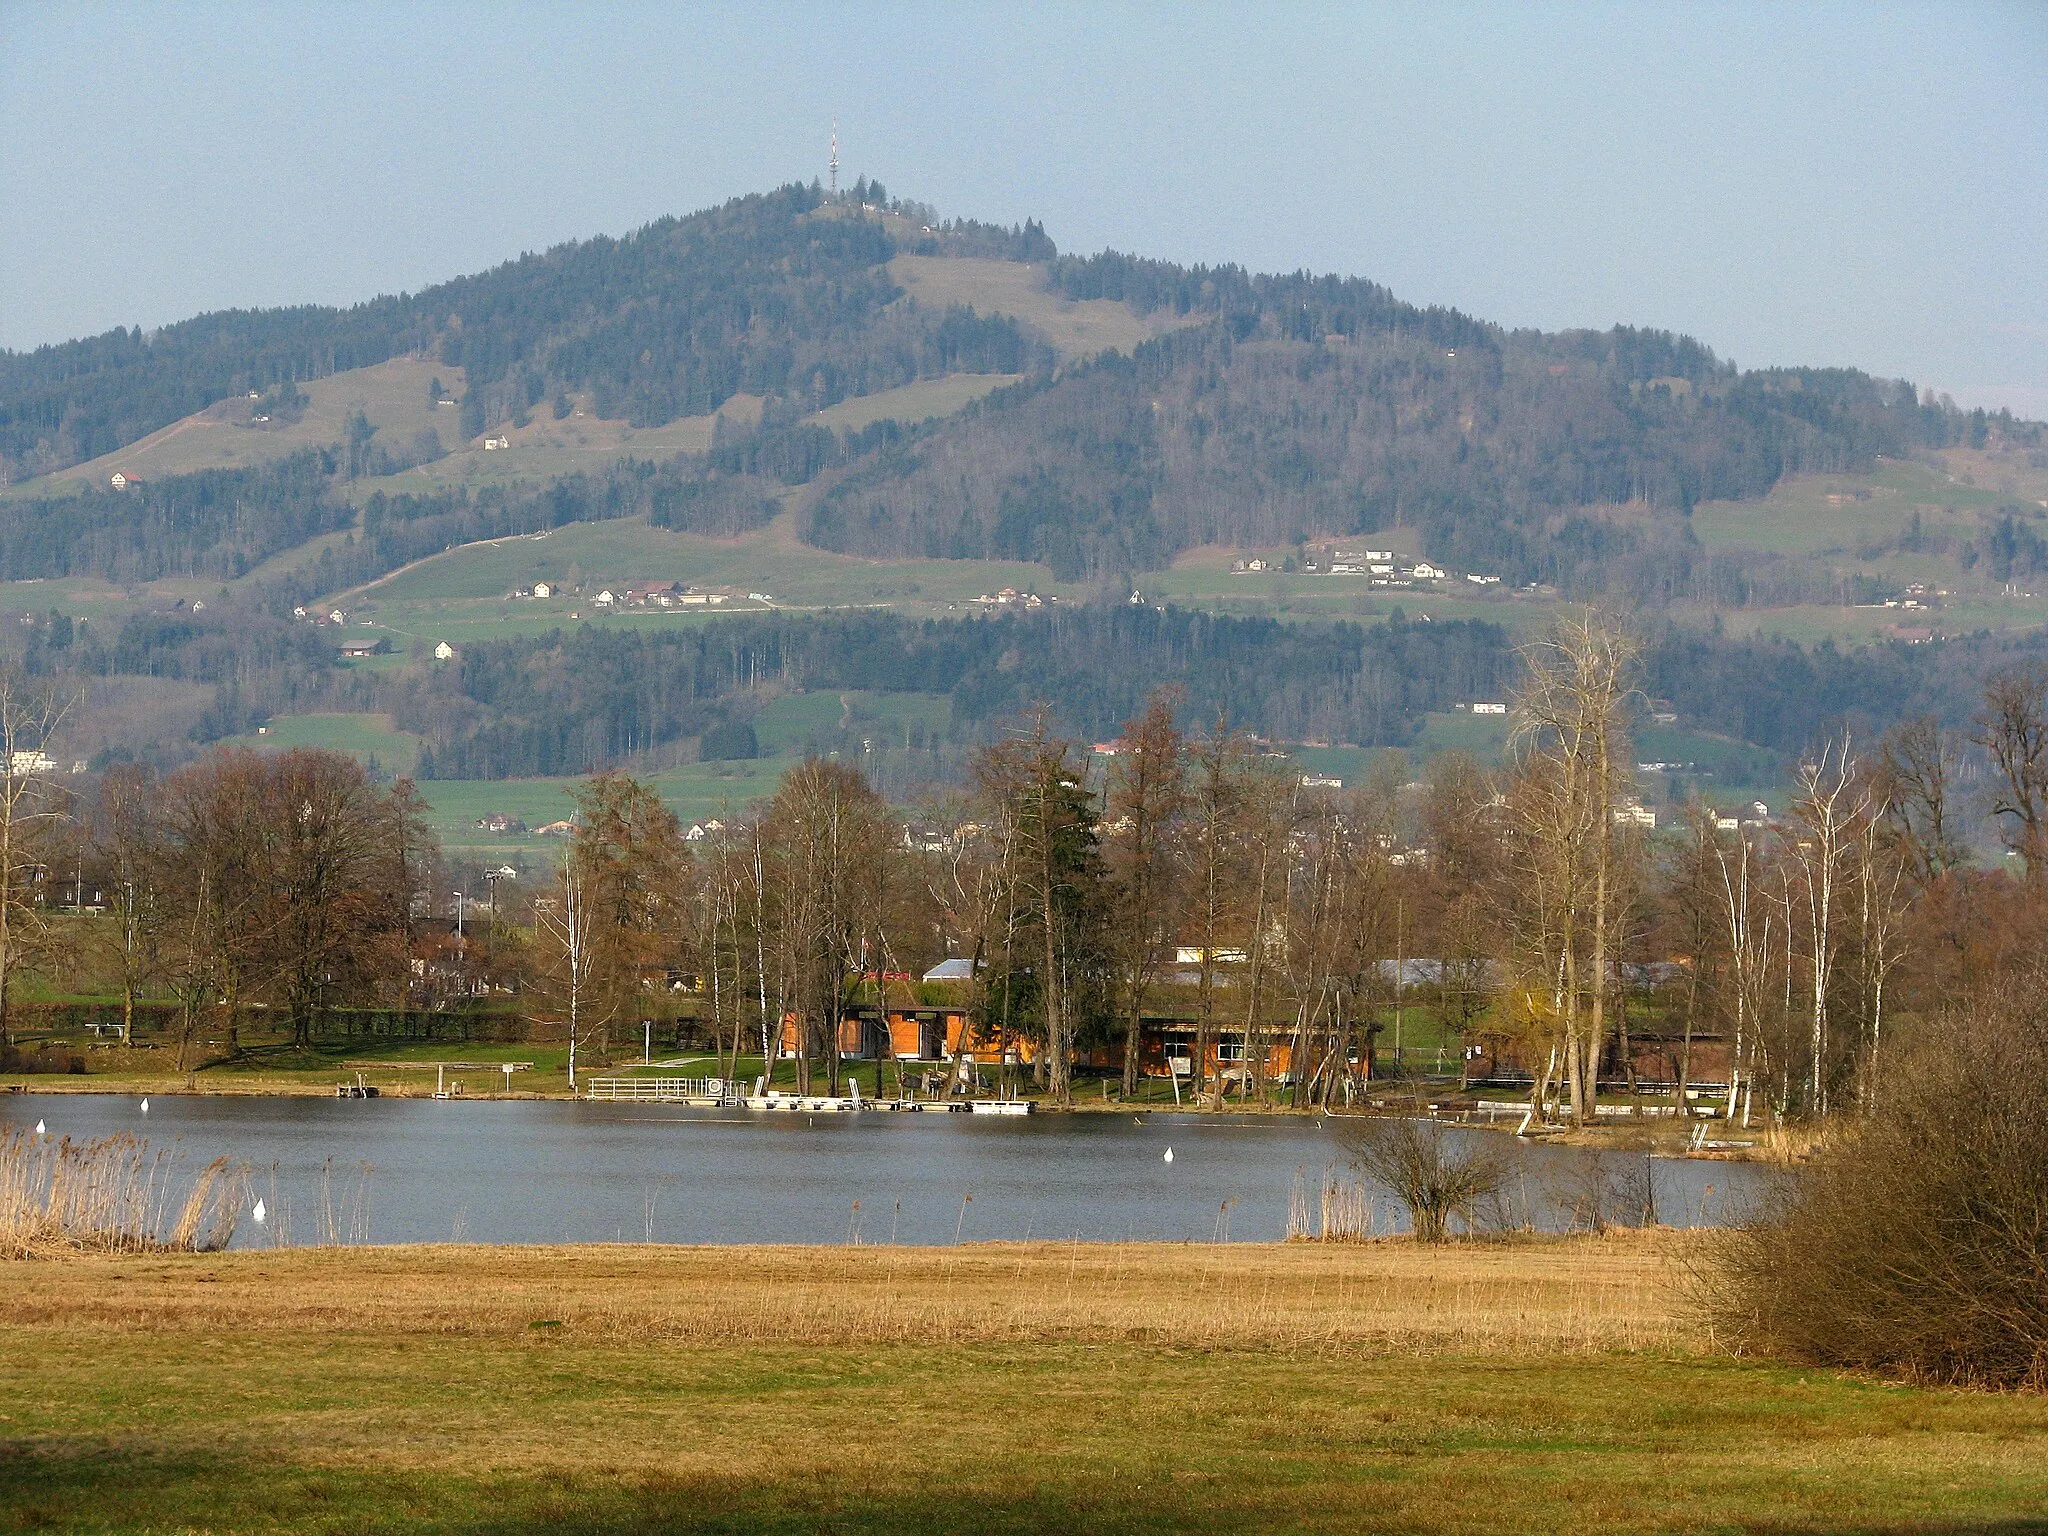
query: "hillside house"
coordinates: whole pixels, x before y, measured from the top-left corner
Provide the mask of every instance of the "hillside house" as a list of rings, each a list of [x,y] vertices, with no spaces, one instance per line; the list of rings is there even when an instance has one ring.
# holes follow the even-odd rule
[[[609,589],[604,589],[593,598],[593,605],[600,608],[612,608],[618,606],[620,602],[620,595]]]
[[[1446,570],[1429,563],[1419,563],[1413,568],[1412,575],[1419,580],[1432,580],[1445,578],[1448,574]]]
[[[370,657],[383,653],[387,647],[382,636],[375,637],[361,637],[342,641],[338,648],[339,655],[345,659],[357,659]]]
[[[478,819],[474,824],[476,829],[500,835],[525,833],[528,829],[523,820],[515,815],[500,812],[490,814]]]
[[[456,653],[452,645],[445,641],[441,641],[434,646],[433,655],[437,661],[446,661],[452,659]]]
[[[1498,701],[1482,701],[1471,704],[1471,713],[1478,715],[1505,716],[1508,712],[1506,703]]]
[[[511,447],[509,436],[491,436],[485,439],[484,447],[487,452]]]
[[[117,491],[141,488],[144,483],[140,477],[126,471],[117,471],[110,478],[110,486]]]
[[[531,595],[534,599],[543,600],[551,598],[555,593],[554,585],[545,581],[535,582],[531,590]]]

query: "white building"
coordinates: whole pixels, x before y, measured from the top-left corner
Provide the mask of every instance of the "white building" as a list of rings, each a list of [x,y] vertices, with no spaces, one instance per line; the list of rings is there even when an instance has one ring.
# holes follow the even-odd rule
[[[452,659],[455,654],[454,648],[447,641],[440,641],[434,648],[433,654],[436,660],[445,661]]]
[[[534,583],[532,590],[532,596],[536,599],[548,599],[555,593],[553,585],[544,581]]]

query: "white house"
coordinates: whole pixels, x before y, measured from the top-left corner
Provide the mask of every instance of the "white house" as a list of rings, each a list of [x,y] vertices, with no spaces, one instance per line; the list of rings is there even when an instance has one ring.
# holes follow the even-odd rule
[[[1507,714],[1507,705],[1502,702],[1476,702],[1471,705],[1471,712],[1476,715],[1493,715],[1499,716]]]
[[[452,659],[455,654],[454,648],[447,641],[441,641],[435,646],[433,654],[437,661],[446,661]]]
[[[532,589],[532,596],[536,599],[547,599],[554,595],[554,588],[552,584],[545,581],[535,583]]]
[[[510,441],[508,436],[493,436],[485,438],[484,447],[487,451],[509,448]]]
[[[1446,576],[1447,571],[1425,562],[1416,565],[1413,569],[1413,574],[1416,579],[1441,579]]]
[[[139,488],[143,483],[141,478],[130,473],[117,471],[110,478],[110,484],[113,489],[120,491],[132,488]]]
[[[10,754],[10,773],[18,778],[51,773],[56,767],[55,761],[46,753],[39,751],[16,751]]]
[[[618,595],[606,588],[594,597],[593,602],[594,606],[608,608],[616,605],[619,600]]]

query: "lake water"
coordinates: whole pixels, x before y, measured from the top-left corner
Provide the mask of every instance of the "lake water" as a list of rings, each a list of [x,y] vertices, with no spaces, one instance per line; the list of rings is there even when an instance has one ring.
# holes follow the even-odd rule
[[[1020,1240],[1273,1240],[1284,1236],[1297,1175],[1315,1198],[1326,1168],[1349,1168],[1334,1122],[1315,1118],[1101,1113],[1000,1118],[947,1114],[770,1114],[592,1102],[200,1097],[155,1097],[145,1115],[133,1096],[0,1094],[0,1126],[35,1127],[78,1141],[126,1130],[175,1150],[182,1177],[223,1153],[253,1165],[251,1197],[265,1200],[267,1224],[241,1223],[236,1245],[319,1241],[325,1228],[358,1241],[808,1243]],[[1733,1220],[1771,1178],[1758,1166],[1525,1146],[1509,1194],[1540,1228],[1561,1228],[1593,1189],[1640,1214],[1642,1179],[1649,1178],[1659,1221],[1686,1225]],[[1381,1230],[1399,1225],[1397,1206],[1381,1197],[1376,1216]]]

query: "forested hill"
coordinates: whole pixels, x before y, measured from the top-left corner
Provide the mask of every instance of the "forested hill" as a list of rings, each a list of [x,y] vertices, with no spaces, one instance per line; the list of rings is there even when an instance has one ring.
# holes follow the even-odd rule
[[[1415,526],[1431,556],[1461,568],[1584,587],[1581,568],[1645,546],[1580,509],[1633,502],[1681,515],[1698,500],[1759,497],[1791,471],[1868,469],[1876,458],[1954,442],[1971,424],[1919,401],[1914,386],[1842,369],[1739,372],[1693,341],[1657,331],[1507,332],[1446,311],[1414,311],[1365,282],[1188,273],[1103,259],[1055,264],[1051,279],[1065,291],[1190,306],[1201,323],[1028,390],[1013,390],[877,458],[815,499],[807,532],[813,542],[854,553],[1039,558],[1065,577],[1157,568],[1179,550],[1206,542],[1267,549],[1307,537]],[[1685,544],[1683,521],[1672,517],[1650,535]]]
[[[714,446],[673,466],[682,520],[758,520],[775,492],[802,485],[800,527],[811,542],[853,554],[1038,559],[1065,580],[1147,570],[1198,543],[1271,548],[1300,538],[1412,527],[1440,563],[1581,592],[1619,590],[1645,600],[1690,583],[1697,551],[1683,515],[1697,500],[1757,497],[1794,470],[1865,470],[1877,459],[2016,429],[1923,402],[1913,385],[1838,368],[1740,371],[1694,340],[1648,329],[1541,334],[1409,304],[1367,280],[1175,265],[1117,254],[1062,257],[1041,229],[950,223],[865,181],[842,198],[794,185],[613,238],[572,243],[427,290],[358,306],[212,314],[145,336],[131,331],[0,358],[0,481],[42,473],[111,451],[224,397],[422,352],[465,372],[462,437],[583,403],[598,417],[646,428],[712,412],[738,393],[762,398],[758,421],[721,418]],[[850,436],[814,419],[835,402],[954,372],[1021,378],[956,415],[901,430]],[[1043,321],[1065,301],[1115,304],[1123,316],[1172,317],[1156,339],[1089,359],[989,296],[1028,289]],[[963,257],[954,274],[1015,273],[992,287],[943,280],[908,301],[896,257]],[[1618,503],[1670,514],[1614,519],[1602,510]]]
[[[529,410],[562,390],[589,391],[599,414],[647,426],[713,410],[734,394],[801,395],[809,410],[945,370],[1021,372],[1037,359],[1012,323],[890,305],[899,294],[883,267],[897,247],[881,220],[859,216],[860,203],[829,205],[817,188],[792,185],[686,217],[661,219],[626,237],[575,242],[421,291],[341,309],[316,306],[209,314],[148,334],[131,329],[24,353],[0,352],[0,457],[18,480],[115,450],[230,394],[308,380],[424,349],[467,371],[466,436]],[[1034,229],[1011,232],[961,222],[933,234],[931,247],[988,255],[1050,255],[1052,246]]]

